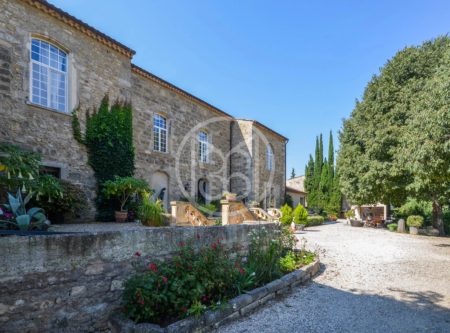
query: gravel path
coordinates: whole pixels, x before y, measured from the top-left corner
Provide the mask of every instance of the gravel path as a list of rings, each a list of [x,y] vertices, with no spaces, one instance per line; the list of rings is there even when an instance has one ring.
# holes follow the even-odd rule
[[[248,316],[218,329],[216,333],[251,332],[383,332],[450,332],[450,238],[436,238],[393,233],[385,230],[360,228],[353,228],[342,223],[312,227],[298,237],[307,239],[308,245],[314,247],[318,244],[322,266],[321,273],[308,285],[297,289],[284,298],[272,301]]]

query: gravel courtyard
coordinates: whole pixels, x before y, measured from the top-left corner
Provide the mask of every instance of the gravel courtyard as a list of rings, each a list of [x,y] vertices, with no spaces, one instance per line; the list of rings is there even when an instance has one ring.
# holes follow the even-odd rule
[[[350,227],[342,222],[310,228],[297,236],[308,240],[308,246],[319,246],[320,257],[323,266],[320,274],[309,285],[299,288],[284,298],[272,301],[245,318],[219,328],[216,333],[247,332],[384,332],[450,332],[450,238],[436,238],[393,233],[383,230]]]

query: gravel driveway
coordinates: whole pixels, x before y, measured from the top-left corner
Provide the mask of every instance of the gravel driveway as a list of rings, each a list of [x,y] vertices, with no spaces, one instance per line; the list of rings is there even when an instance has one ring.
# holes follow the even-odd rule
[[[270,302],[249,316],[219,328],[217,332],[349,332],[450,332],[450,238],[436,238],[393,233],[385,230],[360,228],[353,228],[341,222],[312,228],[297,236],[306,238],[309,246],[318,245],[323,266],[320,274],[308,285],[297,289],[287,296]]]

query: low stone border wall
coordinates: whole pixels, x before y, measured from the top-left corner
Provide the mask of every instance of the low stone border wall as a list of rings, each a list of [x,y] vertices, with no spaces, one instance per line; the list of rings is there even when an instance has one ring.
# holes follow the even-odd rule
[[[228,302],[228,304],[224,309],[213,311],[208,311],[198,318],[191,317],[181,320],[163,328],[158,325],[145,323],[137,324],[130,320],[125,318],[122,314],[115,314],[110,317],[109,323],[112,333],[189,333],[194,332],[198,333],[205,332],[218,327],[227,321],[234,320],[251,312],[268,301],[279,295],[287,293],[293,288],[303,284],[308,281],[317,274],[320,268],[320,262],[317,258],[314,262],[265,285],[238,296]]]
[[[168,258],[178,251],[178,244],[189,239],[196,239],[195,246],[203,246],[218,238],[222,238],[222,244],[233,253],[246,253],[249,245],[248,233],[261,226],[258,225],[229,225],[231,226],[142,228],[137,230],[39,236],[9,237],[0,237],[0,332],[108,332],[108,317],[121,306],[123,282],[132,272],[131,262],[135,252],[158,259]],[[266,224],[265,226],[269,233],[275,231],[276,225]]]

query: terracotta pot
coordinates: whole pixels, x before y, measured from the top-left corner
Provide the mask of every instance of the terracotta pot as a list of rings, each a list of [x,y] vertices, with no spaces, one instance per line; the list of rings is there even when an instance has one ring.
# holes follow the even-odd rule
[[[116,222],[121,223],[123,223],[127,221],[128,216],[128,212],[126,211],[115,211],[115,218]]]

